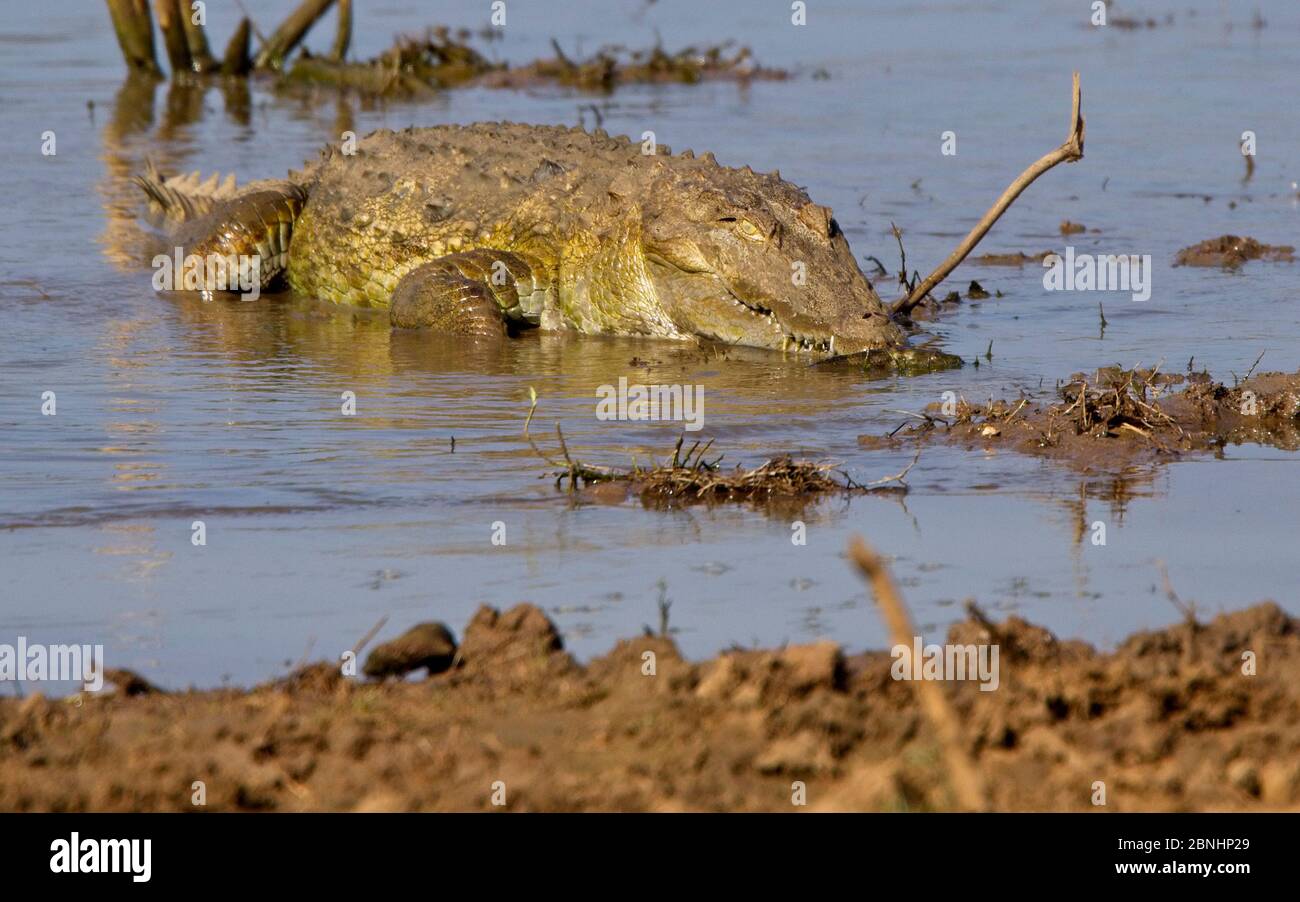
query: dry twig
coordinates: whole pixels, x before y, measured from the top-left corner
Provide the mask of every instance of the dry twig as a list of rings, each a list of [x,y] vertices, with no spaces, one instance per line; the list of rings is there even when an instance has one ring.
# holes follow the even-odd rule
[[[898,482],[905,485],[905,478],[910,471],[917,463],[921,454],[921,447],[918,447],[915,455],[912,461],[898,473],[875,480],[867,484],[868,488],[874,487],[894,482]]]
[[[949,770],[953,791],[959,806],[967,811],[981,811],[986,809],[986,796],[982,777],[968,753],[962,737],[958,719],[940,685],[931,680],[912,680],[911,684],[925,716],[938,738]],[[884,562],[863,539],[855,535],[850,539],[849,556],[870,584],[893,644],[910,648],[916,633],[905,605]]]
[[[352,32],[352,9],[351,0],[338,0],[337,23],[337,29],[335,41],[330,54],[330,59],[337,62],[344,62],[351,42]]]
[[[276,29],[261,48],[255,58],[255,65],[257,69],[279,68],[290,52],[295,48],[315,22],[333,5],[334,0],[304,0]]]
[[[383,627],[388,620],[388,616],[384,614],[376,623],[353,647],[351,651],[354,657],[358,656],[360,652],[374,637]]]
[[[942,264],[921,282],[912,286],[907,295],[895,302],[890,310],[895,315],[905,315],[917,305],[963,261],[1006,210],[1029,185],[1045,172],[1063,162],[1075,162],[1083,157],[1085,127],[1081,111],[1081,94],[1079,72],[1073,74],[1073,95],[1070,133],[1065,143],[1042,157],[1025,170],[1003,193],[998,200]]]

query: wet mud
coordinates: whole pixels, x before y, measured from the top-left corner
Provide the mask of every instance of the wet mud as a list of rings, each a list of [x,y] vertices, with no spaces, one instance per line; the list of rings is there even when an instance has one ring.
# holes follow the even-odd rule
[[[892,677],[895,659],[883,650],[848,656],[832,642],[764,650],[735,648],[705,661],[683,661],[671,639],[654,634],[626,640],[584,666],[574,661],[548,617],[529,604],[502,613],[483,606],[467,626],[455,666],[419,681],[364,682],[342,676],[336,663],[315,663],[253,690],[83,694],[59,701],[37,695],[0,701],[0,809],[13,811],[194,810],[198,782],[208,811],[947,810],[955,804],[938,739],[916,704],[915,685]],[[1269,602],[1213,618],[1131,635],[1111,653],[1064,639],[1016,617],[995,624],[976,609],[949,630],[949,643],[996,644],[1000,650],[996,691],[982,691],[977,681],[946,682],[943,689],[960,721],[959,740],[984,779],[987,806],[999,810],[1093,810],[1098,781],[1105,784],[1105,810],[1293,810],[1300,805],[1300,623]]]
[[[1036,254],[1030,255],[1022,252],[1006,253],[991,253],[971,257],[965,262],[987,266],[1013,266],[1022,267],[1028,264],[1040,264],[1048,257],[1059,252],[1054,250],[1046,250]]]
[[[1272,262],[1295,262],[1294,247],[1285,245],[1271,246],[1251,238],[1232,235],[1223,235],[1182,249],[1177,254],[1174,266],[1218,267],[1229,269],[1237,269],[1247,262],[1257,260]]]
[[[1232,444],[1262,444],[1291,451],[1300,449],[1300,374],[1268,373],[1250,375],[1231,386],[1216,382],[1204,373],[1175,374],[1110,367],[1091,374],[1076,374],[1056,388],[1054,400],[1025,396],[976,404],[961,397],[947,405],[938,401],[886,436],[863,435],[858,442],[864,448],[893,447],[915,442],[946,441],[970,448],[1005,449],[1055,460],[1088,470],[1115,470],[1146,462],[1173,460],[1185,454],[1212,453]]]

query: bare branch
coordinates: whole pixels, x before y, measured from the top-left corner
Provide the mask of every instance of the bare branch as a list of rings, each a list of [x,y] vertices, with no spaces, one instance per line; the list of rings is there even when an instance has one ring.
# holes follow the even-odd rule
[[[338,6],[337,15],[338,19],[336,37],[330,56],[333,61],[341,62],[345,60],[350,45],[352,34],[352,11],[351,0],[338,0]]]
[[[194,71],[201,73],[217,71],[218,64],[211,53],[204,25],[195,20],[195,15],[189,0],[183,0],[180,7],[181,23]]]
[[[918,447],[915,455],[913,459],[907,466],[897,473],[873,481],[867,484],[868,488],[884,485],[893,482],[898,482],[906,486],[905,480],[906,476],[917,463],[921,454],[922,448]]]
[[[154,5],[159,27],[163,37],[164,48],[174,77],[190,71],[192,66],[192,61],[181,19],[179,0],[155,0]]]
[[[155,77],[162,75],[157,61],[152,26],[152,20],[148,0],[106,0],[113,26],[125,61],[130,70],[143,72]]]
[[[1003,193],[998,200],[942,264],[921,282],[911,288],[907,295],[894,303],[890,311],[895,315],[905,315],[917,305],[963,261],[1006,210],[1031,183],[1048,170],[1063,162],[1075,162],[1083,157],[1085,126],[1081,111],[1081,93],[1079,72],[1073,73],[1073,94],[1070,133],[1065,143],[1042,157],[1023,172]]]
[[[221,68],[222,73],[228,75],[246,75],[251,68],[250,47],[250,38],[251,20],[246,16],[241,19],[224,52]]]
[[[279,68],[289,54],[298,44],[313,25],[333,4],[335,0],[303,0],[300,6],[289,15],[272,34],[257,54],[253,64],[259,69]]]
[[[1195,628],[1198,624],[1194,605],[1183,601],[1174,588],[1169,573],[1163,560],[1156,560],[1155,565],[1161,576],[1163,588],[1167,598],[1183,616],[1186,623]]]

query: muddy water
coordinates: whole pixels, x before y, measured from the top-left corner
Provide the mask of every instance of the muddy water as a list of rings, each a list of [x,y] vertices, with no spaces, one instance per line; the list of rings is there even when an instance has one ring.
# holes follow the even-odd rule
[[[256,83],[249,94],[121,91],[121,65],[101,3],[7,8],[0,25],[4,227],[0,232],[0,586],[0,641],[104,643],[109,661],[168,685],[248,683],[275,675],[303,655],[334,656],[387,614],[386,635],[426,617],[461,628],[477,604],[532,600],[548,609],[579,656],[656,622],[657,583],[664,581],[679,642],[693,656],[740,644],[835,638],[852,649],[883,644],[883,630],[841,552],[854,531],[896,558],[896,573],[926,634],[944,628],[967,597],[1100,643],[1177,618],[1156,587],[1161,558],[1182,594],[1215,611],[1273,597],[1295,613],[1294,547],[1300,500],[1295,455],[1256,446],[1121,477],[1085,476],[1027,458],[931,448],[912,472],[907,498],[830,499],[802,511],[808,544],[791,544],[791,516],[737,507],[662,512],[626,503],[574,504],[555,491],[520,435],[530,385],[539,393],[538,434],[558,420],[584,460],[617,465],[671,448],[678,426],[597,421],[595,390],[619,380],[704,385],[704,430],[731,461],[753,464],[782,451],[837,459],[859,481],[899,471],[911,454],[860,450],[857,436],[887,431],[949,389],[976,400],[1050,388],[1058,377],[1101,364],[1198,364],[1227,379],[1267,350],[1261,369],[1300,367],[1296,266],[1253,264],[1237,275],[1169,267],[1177,248],[1226,232],[1300,244],[1300,124],[1293,112],[1300,12],[1291,2],[1148,4],[1161,27],[1131,31],[1088,28],[1083,3],[816,3],[805,28],[789,25],[787,4],[510,3],[506,36],[489,51],[519,63],[547,51],[552,34],[573,51],[613,42],[641,45],[735,38],[797,75],[788,82],[628,88],[607,99],[557,92],[460,91],[423,105],[277,97]],[[532,336],[495,351],[388,330],[385,323],[307,302],[209,303],[154,294],[129,226],[140,208],[126,179],[149,155],[170,167],[277,175],[344,131],[489,119],[592,124],[596,104],[607,129],[717,153],[722,162],[776,168],[834,209],[856,252],[898,265],[889,222],[903,228],[910,267],[937,263],[1021,167],[1065,138],[1070,69],[1083,71],[1087,158],[1036,183],[986,239],[982,252],[1062,248],[1056,225],[1066,217],[1091,229],[1070,242],[1081,252],[1151,254],[1153,296],[1043,291],[1041,269],[961,268],[948,288],[976,279],[1004,297],[964,305],[930,328],[947,350],[982,364],[955,372],[883,381],[761,353],[714,354],[665,342]],[[481,6],[385,2],[362,10],[353,51],[364,55],[441,14],[451,24],[482,25]],[[1256,130],[1261,155],[1250,183],[1235,144],[1244,129]],[[233,7],[212,3],[210,29],[219,45],[233,26]],[[292,4],[258,4],[263,29]],[[957,133],[957,156],[940,155],[943,131]],[[57,133],[57,155],[40,155],[43,131]],[[40,415],[44,391],[56,392],[57,416]],[[356,416],[340,414],[342,392],[356,392]],[[206,523],[206,546],[191,544],[193,521]],[[1092,523],[1107,524],[1106,546],[1092,544]],[[505,524],[506,545],[491,543],[495,522]]]

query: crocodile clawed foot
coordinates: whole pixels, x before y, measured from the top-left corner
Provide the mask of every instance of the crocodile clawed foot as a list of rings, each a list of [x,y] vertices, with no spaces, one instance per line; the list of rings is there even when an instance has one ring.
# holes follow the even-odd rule
[[[401,328],[428,328],[449,334],[489,337],[505,337],[508,333],[506,319],[492,293],[480,281],[468,278],[455,268],[437,261],[415,268],[400,280],[391,298],[390,319],[393,326]]]

